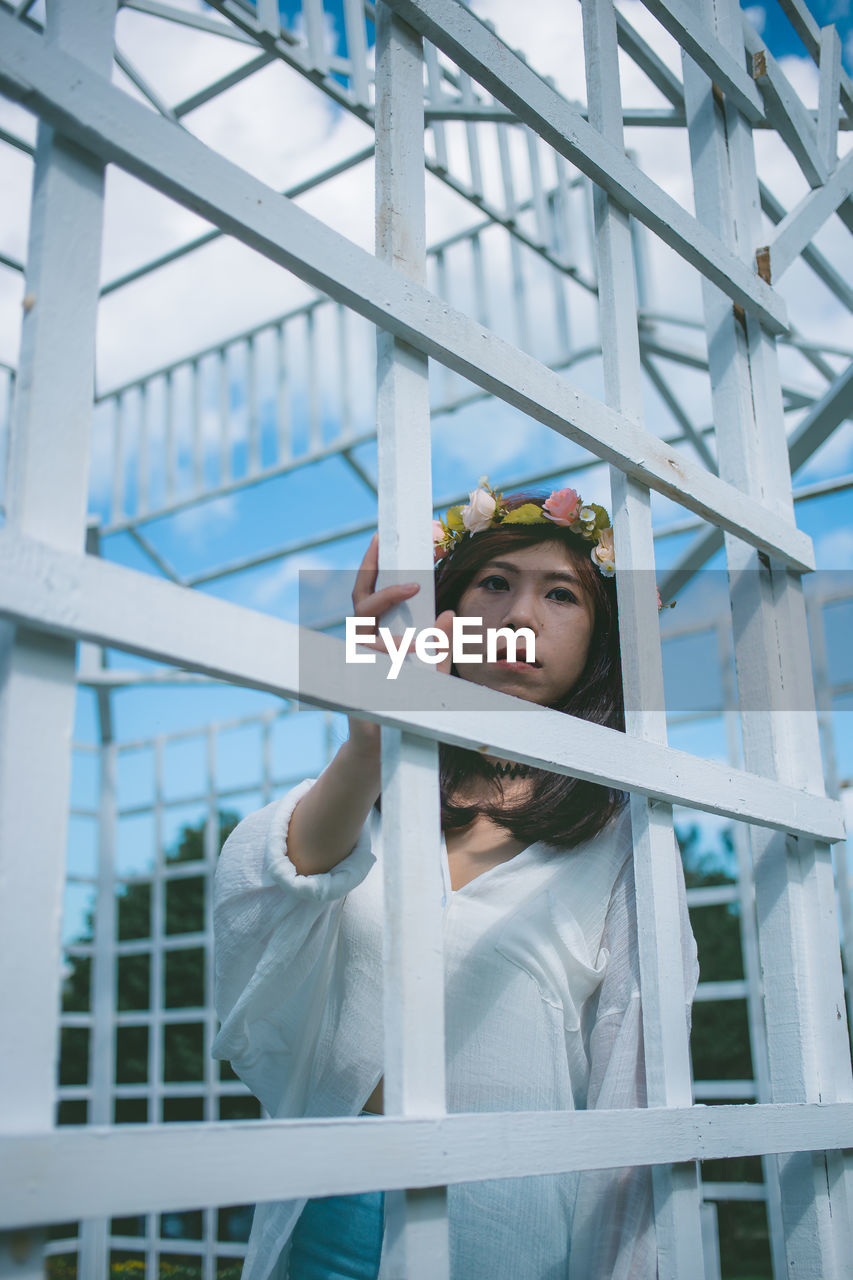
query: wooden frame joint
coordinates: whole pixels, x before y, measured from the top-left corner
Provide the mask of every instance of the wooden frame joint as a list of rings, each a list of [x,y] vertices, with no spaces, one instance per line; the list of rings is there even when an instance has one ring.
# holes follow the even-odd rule
[[[755,256],[757,273],[762,280],[769,285],[772,283],[771,276],[771,269],[770,246],[766,245],[757,249]]]

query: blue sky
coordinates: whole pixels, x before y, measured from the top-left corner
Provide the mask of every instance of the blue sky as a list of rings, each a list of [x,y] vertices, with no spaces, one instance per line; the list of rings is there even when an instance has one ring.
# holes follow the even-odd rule
[[[748,11],[760,10],[763,14],[763,32],[770,50],[777,59],[787,55],[801,57],[806,54],[803,44],[777,0],[767,0],[765,4],[753,5],[742,1],[741,7]],[[810,0],[809,7],[819,26],[834,24],[838,31],[842,45],[842,59],[847,71],[853,71],[853,5],[850,0]]]

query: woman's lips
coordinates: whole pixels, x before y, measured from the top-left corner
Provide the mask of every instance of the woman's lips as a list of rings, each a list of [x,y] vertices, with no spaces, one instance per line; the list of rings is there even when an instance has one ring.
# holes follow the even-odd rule
[[[506,670],[531,671],[539,668],[539,664],[520,661],[510,661],[503,659],[498,659],[493,665]]]

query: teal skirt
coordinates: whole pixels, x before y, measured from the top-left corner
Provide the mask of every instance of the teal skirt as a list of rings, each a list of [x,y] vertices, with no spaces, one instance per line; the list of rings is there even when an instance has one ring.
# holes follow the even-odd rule
[[[287,1280],[377,1280],[381,1255],[384,1230],[384,1192],[369,1192],[309,1200],[298,1221],[292,1237]]]

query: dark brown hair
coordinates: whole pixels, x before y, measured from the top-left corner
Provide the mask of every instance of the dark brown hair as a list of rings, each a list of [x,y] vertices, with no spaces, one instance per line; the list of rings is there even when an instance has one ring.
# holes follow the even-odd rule
[[[576,685],[563,699],[549,705],[565,714],[624,731],[624,718],[615,581],[602,575],[590,558],[591,543],[562,525],[536,523],[498,526],[464,538],[450,555],[439,561],[435,570],[436,614],[448,609],[455,609],[477,572],[495,556],[544,543],[556,543],[566,549],[594,610],[594,623],[586,665]],[[479,753],[442,743],[439,747],[442,829],[464,827],[481,813],[511,833],[514,838],[529,843],[544,842],[569,849],[599,833],[627,798],[624,793],[603,785],[544,770],[533,770],[533,789],[525,801],[505,805],[499,778]],[[495,785],[495,801],[467,804],[457,799],[471,780],[488,777]],[[542,506],[548,494],[518,493],[504,498],[505,507],[512,509],[530,501]]]

